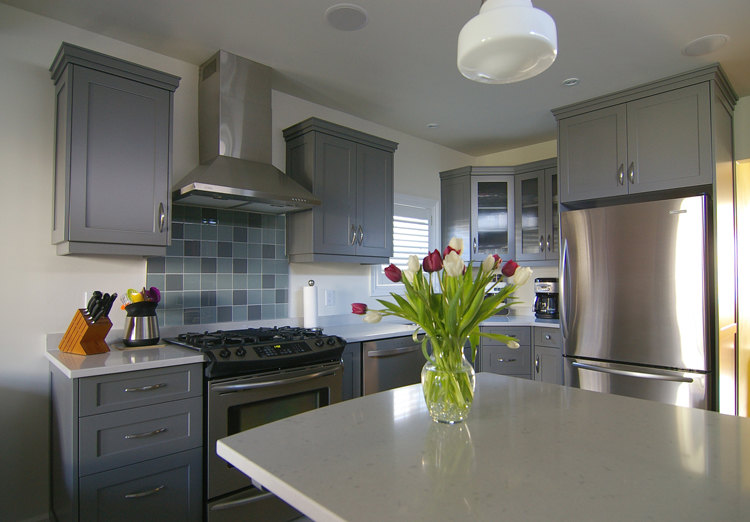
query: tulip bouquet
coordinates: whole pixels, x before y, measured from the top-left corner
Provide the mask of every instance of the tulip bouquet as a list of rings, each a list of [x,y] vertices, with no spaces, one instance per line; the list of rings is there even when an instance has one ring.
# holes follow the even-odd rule
[[[427,362],[422,372],[422,383],[426,401],[433,419],[450,423],[462,421],[472,404],[474,386],[474,371],[464,356],[464,346],[468,338],[471,348],[471,358],[474,362],[479,339],[483,336],[499,340],[512,348],[519,348],[517,340],[508,336],[480,331],[479,324],[511,304],[513,292],[530,278],[531,270],[510,260],[501,267],[502,261],[498,255],[490,255],[478,266],[466,265],[461,256],[463,241],[454,237],[442,254],[436,249],[421,261],[415,256],[410,256],[407,269],[402,270],[392,264],[385,268],[385,275],[391,281],[404,283],[404,296],[391,292],[394,302],[377,299],[384,308],[380,310],[369,309],[364,303],[352,303],[352,312],[361,315],[366,322],[376,323],[384,316],[397,316],[419,325],[412,336],[418,342],[420,329],[425,333],[420,342]],[[505,279],[506,284],[500,292],[487,295],[489,291]]]

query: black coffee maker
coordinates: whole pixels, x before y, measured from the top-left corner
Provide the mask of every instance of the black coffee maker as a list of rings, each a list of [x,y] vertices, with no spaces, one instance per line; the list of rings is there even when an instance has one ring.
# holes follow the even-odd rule
[[[534,288],[536,295],[534,305],[535,317],[542,319],[555,319],[559,318],[558,305],[559,298],[558,287],[558,278],[536,278],[534,282]]]

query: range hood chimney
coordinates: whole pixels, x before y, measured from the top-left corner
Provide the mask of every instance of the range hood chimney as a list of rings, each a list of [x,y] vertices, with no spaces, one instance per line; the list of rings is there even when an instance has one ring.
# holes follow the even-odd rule
[[[220,50],[199,68],[199,164],[173,187],[173,202],[186,205],[279,214],[307,209],[320,205],[320,201],[310,192],[271,164],[272,137],[271,112],[271,69],[266,66]]]

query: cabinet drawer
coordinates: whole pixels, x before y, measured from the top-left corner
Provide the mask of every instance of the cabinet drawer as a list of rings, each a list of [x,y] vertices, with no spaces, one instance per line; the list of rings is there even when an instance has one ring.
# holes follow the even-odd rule
[[[139,407],[162,402],[200,396],[202,392],[202,364],[192,364],[149,370],[145,370],[105,375],[80,379],[79,406],[80,416],[96,414],[129,408]]]
[[[562,344],[561,337],[561,333],[558,328],[538,327],[534,327],[534,346],[544,346],[556,348],[561,348]]]
[[[483,346],[481,350],[482,366],[482,371],[506,375],[522,375],[527,377],[530,375],[531,361],[531,350],[529,345],[516,349],[512,349],[505,346]]]
[[[107,413],[79,419],[79,472],[81,476],[122,466],[201,446],[202,442],[202,397],[197,397],[139,408]]]
[[[523,326],[521,327],[482,327],[482,331],[490,333],[506,335],[516,338],[520,345],[531,345],[531,338],[530,327]],[[499,341],[487,338],[482,338],[481,340],[483,347],[484,345],[497,346],[506,346]]]
[[[201,521],[202,517],[202,449],[195,449],[81,478],[79,482],[80,492],[80,521],[130,522],[140,520]]]

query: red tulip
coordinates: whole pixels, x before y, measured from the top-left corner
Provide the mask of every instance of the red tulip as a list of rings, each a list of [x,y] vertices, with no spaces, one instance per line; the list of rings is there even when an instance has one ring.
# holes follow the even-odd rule
[[[509,260],[503,267],[501,273],[507,277],[510,277],[514,275],[516,271],[519,266],[517,263],[512,260]]]
[[[352,313],[354,314],[361,315],[365,315],[367,311],[367,305],[363,303],[352,303]]]
[[[385,276],[391,281],[396,283],[401,281],[402,277],[402,272],[398,267],[391,263],[389,266],[384,269]]]
[[[448,247],[447,245],[443,252],[443,258],[444,260],[451,251],[455,252],[460,255],[461,251],[457,250],[449,245]]]
[[[441,269],[443,265],[442,261],[442,257],[439,251],[436,248],[434,251],[424,258],[422,264],[424,271],[429,272],[435,272]]]

